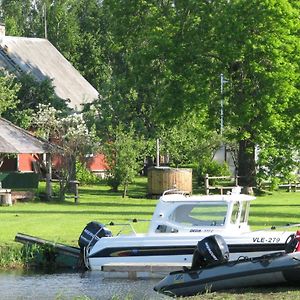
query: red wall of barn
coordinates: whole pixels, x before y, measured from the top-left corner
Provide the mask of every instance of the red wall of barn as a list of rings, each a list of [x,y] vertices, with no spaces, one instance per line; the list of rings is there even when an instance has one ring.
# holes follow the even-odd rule
[[[22,172],[26,172],[33,171],[32,165],[35,160],[34,156],[33,156],[30,154],[19,154],[18,163],[18,171]]]
[[[88,158],[87,163],[87,168],[92,171],[104,171],[108,170],[108,167],[105,161],[105,156],[102,154],[94,154],[93,156]]]
[[[96,154],[87,159],[87,168],[92,171],[104,171],[108,170],[108,167],[105,161],[105,156],[102,154]],[[26,172],[33,171],[32,165],[35,160],[34,156],[30,154],[19,154],[18,163],[18,171],[22,172]],[[52,163],[54,167],[59,166],[61,158],[57,156],[56,156],[52,158]]]

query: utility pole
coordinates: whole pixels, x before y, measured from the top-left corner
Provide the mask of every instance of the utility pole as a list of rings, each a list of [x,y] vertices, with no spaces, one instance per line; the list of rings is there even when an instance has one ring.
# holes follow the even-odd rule
[[[159,167],[160,165],[160,141],[158,137],[156,140],[156,153],[157,151],[156,156],[156,167]]]
[[[43,6],[44,16],[44,36],[46,40],[47,38],[47,19],[46,6],[46,2],[44,2],[44,8]]]
[[[224,79],[224,76],[221,72],[220,77],[220,92],[221,96],[220,107],[220,132],[221,136],[223,134],[224,122],[224,100],[223,98],[224,84],[229,82],[227,81],[229,80]]]

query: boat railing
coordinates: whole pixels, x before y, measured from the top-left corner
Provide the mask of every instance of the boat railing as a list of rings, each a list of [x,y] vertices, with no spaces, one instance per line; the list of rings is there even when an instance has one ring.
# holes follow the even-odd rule
[[[295,227],[299,228],[300,227],[300,223],[297,223],[293,224],[289,224],[277,226],[274,225],[269,228],[258,229],[251,232],[258,232],[263,231],[261,232],[267,231],[271,231],[275,230],[274,231],[278,229],[283,230],[281,229],[286,229]]]
[[[186,195],[190,193],[188,192],[177,189],[170,189],[165,191],[164,191],[162,195],[163,196],[170,194],[177,194]]]
[[[131,222],[127,223],[119,223],[111,222],[105,225],[110,227],[112,226],[116,226],[121,227],[117,233],[116,236],[120,235],[120,234],[125,232],[126,234],[131,233],[134,235],[138,234],[134,228],[133,223],[144,222],[150,223],[151,220],[141,220],[133,219]]]

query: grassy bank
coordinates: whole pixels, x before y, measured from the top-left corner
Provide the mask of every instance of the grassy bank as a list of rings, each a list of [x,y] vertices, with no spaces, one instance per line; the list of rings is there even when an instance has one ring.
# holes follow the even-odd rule
[[[10,207],[0,207],[1,214],[0,223],[1,228],[0,255],[0,265],[12,267],[23,261],[18,256],[20,245],[14,241],[15,235],[19,232],[66,244],[75,245],[82,230],[87,223],[93,220],[107,224],[112,221],[116,223],[127,223],[136,218],[139,222],[132,224],[137,232],[146,232],[148,224],[145,220],[150,220],[157,201],[156,199],[146,199],[146,180],[141,178],[130,188],[129,197],[123,199],[120,193],[111,193],[108,187],[104,185],[80,187],[80,202],[76,205],[71,198],[63,202],[44,202],[38,201],[18,203]],[[283,226],[289,223],[300,223],[300,193],[289,193],[281,191],[257,197],[251,206],[249,222],[253,230],[274,226]],[[247,300],[254,299],[300,299],[300,292],[295,288],[276,287],[268,289],[257,289],[238,291],[233,291],[225,293],[215,293],[202,295],[201,299],[243,299]],[[114,233],[119,232],[120,226],[112,227]],[[189,300],[200,299],[200,297],[191,297]],[[289,228],[294,232],[296,228]]]
[[[103,185],[93,186],[84,186],[80,187],[80,204],[74,204],[74,199],[69,198],[63,202],[39,202],[41,201],[17,203],[10,207],[0,207],[1,215],[0,221],[1,231],[1,238],[0,245],[11,245],[15,244],[14,239],[16,233],[20,232],[57,242],[75,245],[82,230],[87,223],[93,220],[107,224],[113,221],[116,223],[128,223],[134,219],[139,221],[133,225],[137,232],[146,232],[150,220],[157,201],[156,199],[146,199],[146,181],[142,177],[131,187],[128,198],[122,198],[120,193],[112,193],[107,186]],[[257,197],[251,206],[249,223],[253,230],[269,227],[273,225],[283,226],[289,223],[300,223],[300,193],[289,193],[283,191]],[[111,228],[117,233],[121,228],[117,226]]]
[[[87,223],[93,220],[106,224],[112,221],[122,223],[127,223],[135,218],[139,220],[150,220],[154,208],[156,203],[156,199],[145,199],[146,192],[145,181],[142,179],[135,184],[129,197],[125,198],[121,198],[121,193],[111,193],[108,187],[103,185],[95,186],[88,186],[80,187],[80,200],[79,204],[74,204],[74,199],[69,198],[63,202],[30,202],[18,203],[10,207],[0,207],[1,213],[0,225],[1,227],[1,245],[10,245],[15,244],[14,239],[16,233],[20,232],[57,242],[65,243],[73,245],[77,245],[78,238],[82,230]],[[147,227],[147,223],[142,221],[135,224],[135,228],[140,232],[146,231]],[[116,232],[120,229],[116,227]]]

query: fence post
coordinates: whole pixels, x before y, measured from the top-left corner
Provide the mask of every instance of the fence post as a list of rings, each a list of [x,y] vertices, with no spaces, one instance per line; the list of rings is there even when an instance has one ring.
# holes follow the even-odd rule
[[[209,177],[207,173],[205,176],[205,189],[206,195],[209,195]]]
[[[235,174],[235,185],[238,186],[238,176],[239,175]]]
[[[74,193],[74,198],[75,204],[78,204],[79,202],[79,193],[78,189],[79,185],[79,181],[73,180],[69,181],[69,182],[71,185],[72,192]]]

